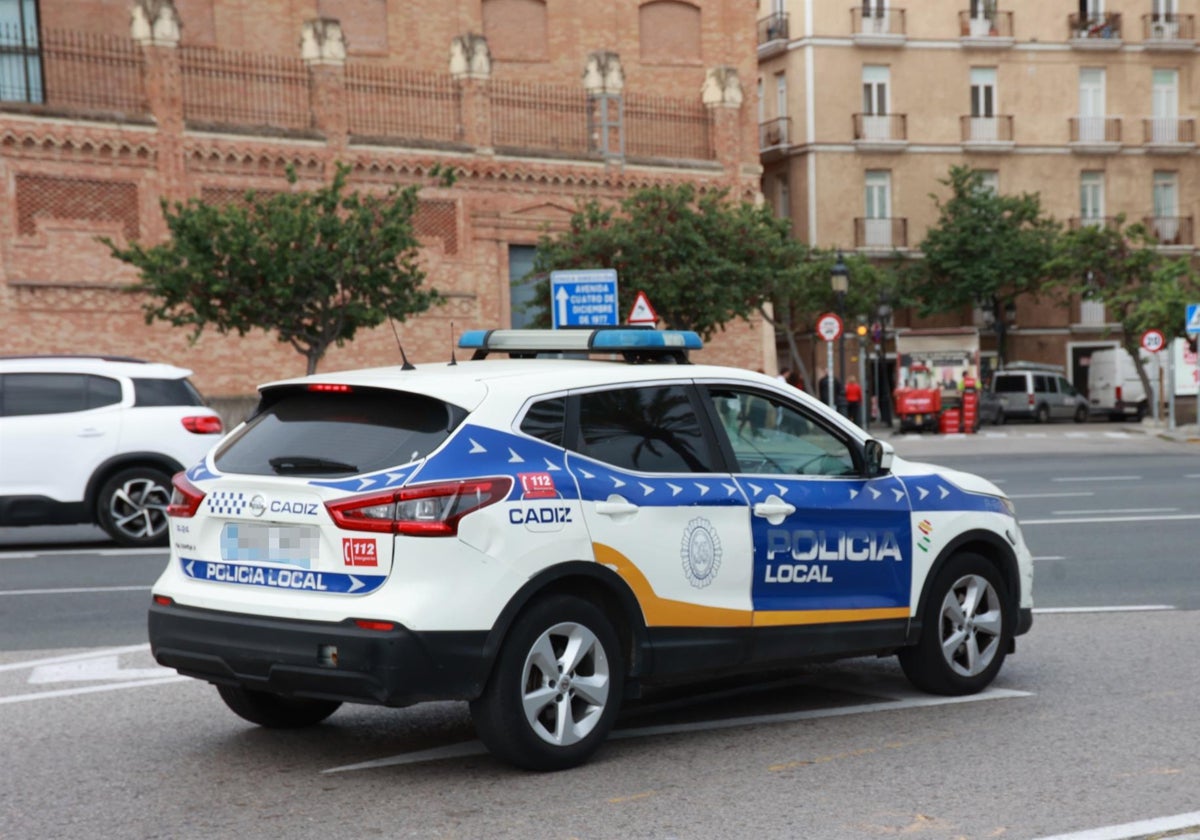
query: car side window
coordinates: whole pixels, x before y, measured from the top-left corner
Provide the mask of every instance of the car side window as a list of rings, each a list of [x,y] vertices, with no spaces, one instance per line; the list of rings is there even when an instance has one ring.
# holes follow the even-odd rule
[[[535,402],[526,413],[520,424],[520,431],[557,446],[562,446],[564,439],[564,426],[566,399],[561,397]]]
[[[1034,375],[1034,388],[1035,392],[1048,392],[1052,390],[1050,385],[1049,378],[1044,375]]]
[[[76,412],[88,409],[87,397],[88,391],[86,377],[81,374],[12,373],[4,376],[4,416],[24,416]]]
[[[633,387],[586,393],[579,396],[579,429],[574,448],[579,453],[623,469],[657,473],[700,473],[717,472],[716,461],[699,419],[699,413],[687,385]]]
[[[1064,378],[1059,377],[1057,380],[1059,391],[1064,394],[1073,397],[1078,395],[1078,393],[1072,384]]]
[[[119,381],[107,377],[90,375],[87,378],[87,405],[89,409],[118,404],[122,399],[122,387]]]
[[[858,471],[851,445],[798,407],[772,395],[732,387],[712,385],[706,391],[736,459],[738,471],[744,473],[836,476],[857,475]]]

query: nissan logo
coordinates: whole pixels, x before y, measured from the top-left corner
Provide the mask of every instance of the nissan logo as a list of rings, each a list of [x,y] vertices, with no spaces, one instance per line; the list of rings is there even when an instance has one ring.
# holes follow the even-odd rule
[[[264,497],[261,495],[256,495],[249,501],[249,507],[252,514],[256,517],[261,517],[266,509],[266,503]]]

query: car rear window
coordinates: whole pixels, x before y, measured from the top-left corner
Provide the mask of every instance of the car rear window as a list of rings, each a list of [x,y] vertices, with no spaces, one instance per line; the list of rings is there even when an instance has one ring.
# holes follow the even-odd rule
[[[994,390],[998,393],[1020,393],[1026,391],[1026,378],[1023,376],[1007,376],[997,375],[995,378],[995,385]]]
[[[298,387],[267,392],[247,425],[216,452],[215,465],[222,471],[245,474],[331,477],[364,473],[408,463],[424,457],[440,445],[463,420],[467,412],[459,407],[422,395],[391,390],[357,389],[350,392],[315,392]]]
[[[204,406],[204,400],[192,384],[186,379],[143,379],[133,378],[135,394],[135,407],[168,406]]]

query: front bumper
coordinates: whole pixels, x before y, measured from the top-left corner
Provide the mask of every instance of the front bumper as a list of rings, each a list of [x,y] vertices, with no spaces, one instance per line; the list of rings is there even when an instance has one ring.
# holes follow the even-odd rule
[[[387,631],[364,630],[350,620],[334,623],[257,616],[154,603],[149,610],[148,627],[152,653],[159,664],[176,669],[181,674],[219,684],[234,685],[291,697],[321,699],[399,707],[429,700],[472,699],[480,695],[490,667],[485,653],[486,631],[418,633],[398,625]]]

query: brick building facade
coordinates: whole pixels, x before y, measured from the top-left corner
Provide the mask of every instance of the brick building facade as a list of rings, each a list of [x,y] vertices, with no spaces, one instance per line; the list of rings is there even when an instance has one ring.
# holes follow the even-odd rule
[[[96,239],[158,241],[165,235],[160,200],[233,200],[246,189],[279,190],[289,164],[309,187],[328,179],[339,160],[352,166],[351,186],[379,193],[396,184],[424,184],[416,223],[430,285],[444,293],[447,303],[401,326],[405,349],[414,361],[447,359],[453,331],[521,322],[509,276],[520,277],[542,230],[561,228],[581,199],[615,200],[641,186],[687,181],[755,200],[760,176],[754,103],[748,87],[756,71],[754,6],[737,0],[619,0],[596,4],[557,0],[110,0],[0,0],[0,343],[0,354],[81,352],[132,355],[191,366],[200,389],[213,396],[247,395],[260,380],[303,373],[303,357],[263,332],[242,339],[205,333],[193,347],[182,330],[144,322],[137,299],[120,289],[135,276]],[[721,335],[711,353],[726,362],[770,369],[774,362],[773,337],[759,324],[738,324]],[[328,354],[322,370],[392,363],[398,356],[391,330],[384,327]],[[461,178],[450,188],[434,187],[428,173],[435,164],[456,166]]]

